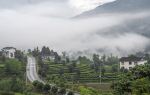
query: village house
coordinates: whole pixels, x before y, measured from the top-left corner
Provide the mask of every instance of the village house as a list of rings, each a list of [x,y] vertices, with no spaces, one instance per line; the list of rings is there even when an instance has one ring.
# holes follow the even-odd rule
[[[16,48],[12,47],[6,47],[2,49],[2,55],[3,55],[8,58],[15,58],[15,56]]]
[[[128,69],[128,70],[136,66],[137,65],[143,65],[147,62],[144,58],[140,57],[131,56],[129,57],[124,57],[120,58],[120,70],[121,68]]]
[[[56,54],[57,53],[52,51],[48,54],[42,54],[42,59],[45,60],[49,60],[53,62],[54,62]]]

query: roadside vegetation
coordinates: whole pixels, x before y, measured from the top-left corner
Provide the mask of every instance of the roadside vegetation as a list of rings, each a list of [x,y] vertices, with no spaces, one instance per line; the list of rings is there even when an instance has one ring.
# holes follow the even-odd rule
[[[26,63],[26,59],[22,52],[21,51],[17,51],[16,54],[16,59],[10,59],[3,57],[5,56],[0,55],[0,95],[15,95],[16,91],[18,93],[23,93],[25,89],[25,73]]]
[[[120,74],[119,76],[119,80],[113,83],[112,87],[114,90],[114,94],[117,95],[130,95],[128,94],[133,95],[150,95],[150,62],[146,63],[146,64],[141,66],[137,66],[126,73]]]
[[[5,57],[0,53],[0,95],[67,95],[75,95],[75,93],[80,93],[80,95],[150,95],[150,56],[146,55],[147,64],[143,65],[137,66],[129,70],[125,69],[119,69],[119,65],[118,64],[119,60],[118,57],[112,55],[108,56],[104,55],[100,57],[99,55],[95,54],[94,53],[91,59],[85,56],[80,56],[76,59],[72,59],[67,56],[66,57],[64,51],[62,56],[58,55],[55,51],[51,50],[47,47],[43,47],[41,51],[37,48],[33,50],[34,51],[29,50],[30,55],[32,55],[37,58],[38,68],[38,73],[41,79],[45,81],[45,84],[34,80],[33,84],[26,80],[26,64],[27,59],[25,55],[20,51],[16,51],[15,58],[16,59],[9,59]],[[52,59],[51,57],[47,56],[52,56]]]
[[[124,69],[120,69],[118,64],[119,60],[118,58],[112,55],[110,56],[106,56],[104,55],[100,57],[99,55],[95,54],[94,53],[92,59],[90,59],[85,56],[79,56],[77,59],[73,60],[68,58],[70,57],[66,57],[65,61],[60,58],[63,58],[56,53],[55,60],[51,60],[50,58],[43,58],[44,51],[49,51],[50,54],[51,50],[47,47],[44,47],[41,51],[36,49],[32,52],[33,54],[37,59],[38,64],[39,66],[39,70],[38,72],[41,77],[42,78],[50,84],[56,84],[57,87],[62,87],[60,88],[68,89],[69,87],[70,90],[80,92],[81,95],[132,95],[149,95],[149,82],[150,77],[149,79],[150,73],[149,75],[150,70],[149,59],[149,55],[147,55],[147,59],[148,63],[145,65],[141,66],[137,66],[134,68],[130,70]]]
[[[47,47],[44,46],[41,51],[37,48],[36,48],[32,51],[31,52],[33,56],[37,58],[38,66],[38,72],[41,78],[50,84],[56,84],[57,87],[59,87],[72,90],[73,91],[82,92],[86,89],[90,91],[93,91],[97,93],[97,95],[100,93],[112,92],[112,90],[110,87],[111,83],[117,79],[118,71],[118,65],[119,59],[116,57],[112,55],[106,57],[105,55],[100,58],[99,55],[95,54],[93,55],[92,59],[90,59],[85,56],[80,56],[76,59],[70,59],[68,56],[67,57],[63,51],[62,56],[58,55],[57,52],[55,52]],[[50,58],[48,57],[52,55],[50,54],[55,54],[53,55],[55,59],[53,60]],[[107,87],[105,91],[103,87]],[[92,95],[94,94],[90,94],[88,95]],[[101,85],[100,83],[101,81]]]

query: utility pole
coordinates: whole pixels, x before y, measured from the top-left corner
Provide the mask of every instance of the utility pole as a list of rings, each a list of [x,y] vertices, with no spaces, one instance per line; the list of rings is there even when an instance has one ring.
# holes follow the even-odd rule
[[[102,79],[101,68],[101,61],[99,59],[99,72],[100,82],[100,86],[102,82],[102,81],[101,77]]]
[[[120,59],[118,62],[118,73],[119,75],[120,67]],[[118,58],[118,57],[117,56],[117,58]]]
[[[100,73],[99,71],[100,75],[99,73],[100,81],[100,85],[102,83],[102,79],[100,78],[102,78],[101,69],[101,65],[100,63],[99,69]]]
[[[27,66],[26,68],[25,76],[26,78],[26,86],[27,84]]]

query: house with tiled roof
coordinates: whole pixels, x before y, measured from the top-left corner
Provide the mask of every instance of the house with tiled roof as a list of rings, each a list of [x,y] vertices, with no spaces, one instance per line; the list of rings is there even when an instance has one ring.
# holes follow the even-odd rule
[[[5,57],[10,58],[15,58],[15,56],[16,48],[12,47],[6,47],[2,49],[2,53]]]
[[[147,61],[143,58],[141,57],[132,56],[128,57],[124,57],[120,58],[120,70],[121,68],[128,69],[128,70],[132,68],[133,68],[137,65],[144,65]]]

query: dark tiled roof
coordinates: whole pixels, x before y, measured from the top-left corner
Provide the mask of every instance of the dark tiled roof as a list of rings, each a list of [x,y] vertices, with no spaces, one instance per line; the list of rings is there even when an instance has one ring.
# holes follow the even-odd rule
[[[127,61],[141,61],[143,59],[141,57],[137,57],[134,56],[130,57],[124,57],[120,58],[121,63],[122,62]]]
[[[17,49],[13,47],[5,47],[2,49],[9,49],[7,50],[12,49]]]

